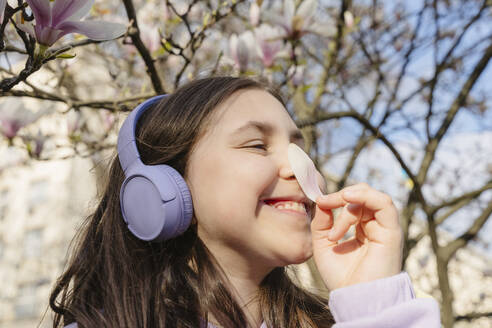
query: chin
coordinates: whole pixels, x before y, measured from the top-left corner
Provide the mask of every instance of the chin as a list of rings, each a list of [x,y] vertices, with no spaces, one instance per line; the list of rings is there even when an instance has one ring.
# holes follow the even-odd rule
[[[296,250],[292,250],[289,254],[285,254],[284,257],[285,265],[294,264],[300,264],[305,262],[311,258],[313,254],[312,247],[310,243],[309,246],[304,248],[300,248]]]

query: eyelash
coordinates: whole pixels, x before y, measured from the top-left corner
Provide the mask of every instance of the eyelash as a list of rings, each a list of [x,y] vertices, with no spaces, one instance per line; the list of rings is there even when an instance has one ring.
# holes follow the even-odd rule
[[[266,147],[266,145],[264,144],[255,144],[257,145],[253,145],[246,147],[249,148],[253,148],[260,149],[259,146],[263,147],[261,149],[266,150],[267,150]]]

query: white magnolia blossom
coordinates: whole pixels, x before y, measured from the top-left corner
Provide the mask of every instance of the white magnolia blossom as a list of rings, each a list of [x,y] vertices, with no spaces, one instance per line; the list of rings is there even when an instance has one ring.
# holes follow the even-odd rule
[[[259,22],[260,16],[260,8],[256,2],[253,2],[250,7],[249,14],[249,19],[252,26],[257,26]]]
[[[237,67],[242,71],[246,70],[248,65],[249,61],[255,57],[256,53],[256,40],[254,36],[252,31],[246,31],[238,36],[235,34],[231,35],[229,42],[229,49],[231,58],[233,59]]]
[[[305,66],[297,66],[293,65],[289,67],[287,75],[291,78],[290,79],[295,86],[301,85],[303,83],[304,79]]]
[[[353,14],[349,11],[345,11],[344,13],[344,17],[345,25],[349,28],[353,27],[354,23],[354,18]]]

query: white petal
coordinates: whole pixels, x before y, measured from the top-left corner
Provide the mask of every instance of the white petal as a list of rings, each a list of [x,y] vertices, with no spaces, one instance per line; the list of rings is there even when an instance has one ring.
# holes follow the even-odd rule
[[[284,11],[283,9],[284,15],[284,19],[290,23],[292,20],[294,16],[295,12],[295,5],[294,0],[284,0]]]
[[[87,1],[85,5],[75,13],[73,15],[66,19],[66,20],[73,21],[81,20],[83,18],[89,15],[91,9],[94,3],[94,0],[89,0],[91,1]]]
[[[77,33],[82,34],[93,40],[110,40],[118,37],[124,34],[127,28],[124,24],[102,21],[66,21],[58,25],[58,29],[62,30],[66,33]]]
[[[306,0],[301,3],[296,14],[300,16],[305,20],[315,15],[318,4],[317,0]]]
[[[344,14],[344,18],[346,26],[349,28],[353,27],[354,23],[354,18],[353,14],[349,11],[345,11]]]
[[[237,61],[237,52],[238,42],[238,38],[236,34],[232,34],[229,39],[229,49],[231,57],[236,61]]]
[[[317,197],[322,195],[321,191],[318,184],[316,175],[317,171],[313,162],[305,152],[300,147],[293,143],[290,143],[288,147],[288,158],[292,168],[293,172],[297,178],[298,182],[306,196],[314,202],[315,202]]]
[[[304,31],[314,33],[324,37],[332,37],[336,35],[336,27],[331,23],[322,23],[316,22],[305,27]]]
[[[250,21],[250,23],[254,26],[255,26],[259,23],[260,13],[260,9],[257,3],[255,2],[253,2],[250,7],[249,15]]]
[[[21,15],[23,15],[19,12],[15,14],[15,18],[17,26],[19,29],[29,34],[34,37],[35,37],[35,33],[33,24],[31,22],[25,21],[22,23]]]

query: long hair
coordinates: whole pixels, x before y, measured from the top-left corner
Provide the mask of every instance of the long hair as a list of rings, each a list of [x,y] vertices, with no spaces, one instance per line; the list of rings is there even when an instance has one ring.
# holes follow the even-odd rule
[[[95,211],[86,218],[72,241],[66,269],[57,280],[50,295],[49,305],[55,313],[53,327],[60,327],[76,321],[80,328],[91,327],[178,327],[197,328],[207,321],[210,312],[223,327],[246,327],[245,314],[230,292],[228,281],[223,270],[197,234],[196,217],[184,234],[162,243],[153,243],[139,240],[127,228],[120,211],[119,192],[125,175],[116,156],[112,161],[104,190]],[[193,81],[179,88],[175,92],[144,112],[138,121],[136,131],[137,146],[143,162],[148,165],[159,164],[168,164],[185,177],[188,159],[193,147],[207,128],[214,109],[235,92],[242,89],[260,89],[269,92],[284,104],[281,95],[266,82],[247,78],[225,77],[209,77]],[[331,327],[334,322],[326,300],[301,288],[290,279],[284,267],[277,267],[266,276],[260,285],[259,298],[262,315],[268,327],[288,328],[299,327]]]

